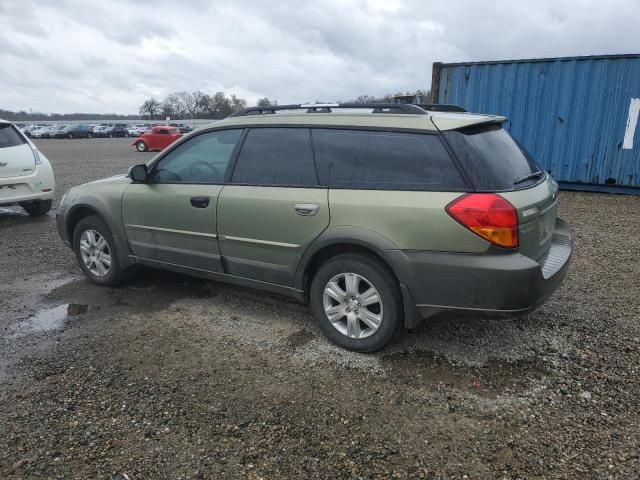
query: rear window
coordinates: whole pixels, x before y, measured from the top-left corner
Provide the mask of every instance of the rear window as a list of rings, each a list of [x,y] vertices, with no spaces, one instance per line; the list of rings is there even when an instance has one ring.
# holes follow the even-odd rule
[[[27,143],[24,139],[14,127],[10,124],[0,124],[0,148],[5,148],[18,146]]]
[[[313,187],[319,185],[314,164],[309,128],[255,128],[250,130],[245,140],[238,158],[231,183],[255,185],[274,185],[298,187]]]
[[[538,182],[540,177],[523,180],[528,176],[541,170],[530,156],[499,124],[472,127],[456,130],[442,132],[444,137],[474,182],[477,190],[507,190],[529,186]]]
[[[392,132],[328,129],[313,129],[313,135],[318,171],[321,183],[336,188],[394,190],[458,191],[466,189],[459,172],[447,153],[441,141],[436,135]]]

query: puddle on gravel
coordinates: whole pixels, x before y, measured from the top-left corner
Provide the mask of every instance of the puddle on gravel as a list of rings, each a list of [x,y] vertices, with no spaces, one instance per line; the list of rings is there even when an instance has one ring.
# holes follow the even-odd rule
[[[22,322],[15,326],[14,336],[21,336],[33,333],[50,331],[62,328],[65,322],[68,318],[80,315],[88,312],[92,309],[90,305],[84,304],[69,303],[41,309],[36,313]]]

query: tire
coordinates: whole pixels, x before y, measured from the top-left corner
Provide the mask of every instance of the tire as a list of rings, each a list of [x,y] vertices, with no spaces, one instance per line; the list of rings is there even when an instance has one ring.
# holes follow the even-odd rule
[[[403,312],[401,296],[397,280],[391,271],[382,263],[374,257],[358,254],[341,254],[329,260],[320,266],[313,278],[310,289],[310,300],[312,315],[327,338],[342,348],[360,352],[373,352],[381,349],[393,339],[403,322]],[[347,277],[351,279],[351,284],[356,286],[355,300],[344,295],[355,288],[348,288],[346,284]],[[331,280],[338,286],[338,290],[332,289],[333,294],[325,294]],[[334,309],[335,315],[332,322],[325,311],[328,307]],[[368,305],[364,306],[366,291],[369,291]],[[340,297],[340,303],[334,296]],[[367,322],[361,319],[367,317]],[[354,328],[349,328],[350,323]]]
[[[139,152],[143,152],[147,151],[148,148],[145,142],[141,140],[136,142],[136,148]]]
[[[73,134],[69,133],[67,136],[68,139],[72,139],[74,138]]]
[[[125,272],[120,265],[119,259],[112,233],[104,221],[99,216],[89,216],[80,220],[74,229],[73,240],[73,248],[81,268],[89,280],[98,285],[109,286],[115,286],[121,283],[126,277]],[[107,254],[110,261],[108,268],[105,262]],[[84,249],[81,249],[81,240],[83,243]],[[103,239],[104,243],[100,242],[99,238]],[[100,257],[95,255],[100,252]],[[88,254],[88,259],[83,258]],[[87,240],[93,238],[93,242]]]
[[[108,138],[113,138],[114,135],[110,133],[108,136],[110,137]]]
[[[38,200],[30,202],[19,205],[31,216],[42,216],[46,214],[51,209],[52,205],[52,200]]]
[[[125,132],[124,135],[125,138],[128,138],[130,136],[128,132]]]
[[[93,134],[92,133],[88,133],[87,136],[88,140],[89,139],[93,138]]]

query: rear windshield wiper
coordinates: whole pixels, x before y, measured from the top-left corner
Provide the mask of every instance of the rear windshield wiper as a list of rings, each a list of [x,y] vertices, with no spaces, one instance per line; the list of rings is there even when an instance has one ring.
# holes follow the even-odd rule
[[[526,181],[539,178],[545,174],[546,173],[542,170],[535,172],[528,175],[518,180],[514,181],[513,185],[517,185]]]

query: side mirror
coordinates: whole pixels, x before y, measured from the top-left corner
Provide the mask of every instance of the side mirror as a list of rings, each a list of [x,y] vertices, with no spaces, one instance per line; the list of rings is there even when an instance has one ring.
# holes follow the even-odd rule
[[[140,164],[134,166],[129,169],[129,176],[134,182],[141,183],[146,183],[148,179],[148,175],[147,166],[144,164]]]

